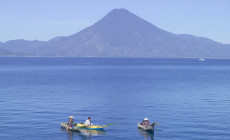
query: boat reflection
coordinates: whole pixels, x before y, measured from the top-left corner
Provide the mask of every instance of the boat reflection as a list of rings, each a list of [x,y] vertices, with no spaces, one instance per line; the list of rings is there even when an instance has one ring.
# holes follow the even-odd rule
[[[79,133],[80,131],[81,135],[88,136],[92,136],[105,135],[105,131],[103,130],[93,130],[83,129],[79,129]]]
[[[68,136],[68,140],[73,140],[73,138],[76,134],[77,135],[83,140],[91,140],[92,135],[93,136],[97,136],[104,135],[107,133],[103,130],[99,130],[101,131],[97,130],[79,129],[79,131],[69,131],[65,129],[62,129],[62,131],[66,131]]]
[[[140,135],[144,137],[145,140],[154,140],[154,132],[148,132],[141,129],[137,129]]]

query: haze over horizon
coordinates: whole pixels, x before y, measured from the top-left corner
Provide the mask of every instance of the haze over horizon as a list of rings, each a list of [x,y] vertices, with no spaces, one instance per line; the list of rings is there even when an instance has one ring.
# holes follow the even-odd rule
[[[179,0],[171,1],[168,0],[164,1],[152,1],[148,0],[144,3],[142,2],[128,0],[124,2],[120,0],[112,1],[101,0],[100,2],[96,2],[87,0],[83,1],[75,1],[71,0],[63,2],[58,2],[53,0],[47,1],[43,0],[37,1],[24,0],[20,1],[4,0],[0,2],[0,11],[1,23],[0,30],[3,34],[0,34],[0,42],[5,42],[9,40],[21,39],[30,40],[37,40],[46,41],[58,36],[65,36],[74,34],[93,24],[114,8],[124,8],[150,22],[158,27],[177,34],[191,34],[196,36],[209,38],[215,41],[226,44],[230,44],[229,35],[230,37],[230,17],[229,19],[230,11],[227,5],[230,5],[230,1],[224,0],[216,0],[210,1],[206,0],[200,1],[197,0],[193,1],[183,1]]]

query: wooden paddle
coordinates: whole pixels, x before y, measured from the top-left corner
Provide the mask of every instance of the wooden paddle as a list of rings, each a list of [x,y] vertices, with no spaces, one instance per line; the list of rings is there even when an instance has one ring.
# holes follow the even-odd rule
[[[155,126],[154,125],[158,126],[160,125],[156,122],[154,122],[154,124],[153,122],[151,126]]]
[[[112,123],[102,126],[100,126],[97,128],[102,127],[106,127],[117,123]]]

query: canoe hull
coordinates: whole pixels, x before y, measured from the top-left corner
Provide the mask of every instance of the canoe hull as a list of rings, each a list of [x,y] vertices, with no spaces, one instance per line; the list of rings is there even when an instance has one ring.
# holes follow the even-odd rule
[[[153,132],[154,131],[154,127],[152,126],[146,127],[142,125],[139,123],[137,125],[138,128],[147,132]]]
[[[99,126],[93,125],[89,126],[84,124],[75,124],[75,127],[77,127],[81,129],[95,130],[104,130],[102,129],[106,127],[104,126]]]
[[[62,122],[61,125],[61,127],[71,131],[79,131],[79,128],[75,126],[73,127],[69,127],[68,128],[67,123]]]

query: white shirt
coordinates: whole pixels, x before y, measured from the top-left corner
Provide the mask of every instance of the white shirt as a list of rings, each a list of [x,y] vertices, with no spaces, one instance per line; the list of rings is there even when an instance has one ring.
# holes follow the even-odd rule
[[[92,125],[94,124],[90,122],[92,121],[86,120],[85,123],[85,125]]]

